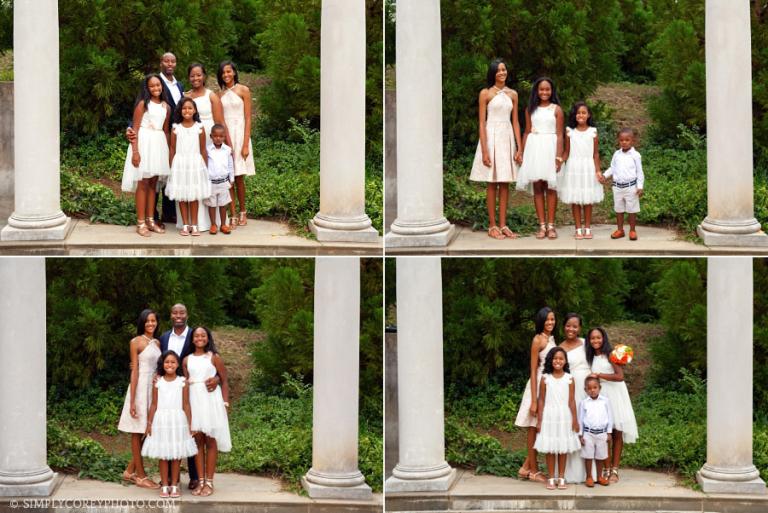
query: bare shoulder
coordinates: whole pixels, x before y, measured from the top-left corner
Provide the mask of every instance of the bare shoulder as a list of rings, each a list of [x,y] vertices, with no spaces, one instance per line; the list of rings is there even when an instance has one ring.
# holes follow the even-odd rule
[[[514,100],[516,100],[518,97],[518,93],[513,89],[507,87],[507,88],[504,89],[504,91],[508,96]]]
[[[236,84],[236,92],[240,93],[241,94],[248,94],[250,93],[250,89],[245,85],[241,83]]]

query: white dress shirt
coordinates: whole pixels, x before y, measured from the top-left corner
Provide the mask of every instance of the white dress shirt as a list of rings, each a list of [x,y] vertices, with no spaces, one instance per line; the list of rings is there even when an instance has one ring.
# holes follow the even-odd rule
[[[159,73],[161,78],[168,88],[173,98],[174,104],[178,104],[181,98],[181,92],[177,84],[177,81],[174,76],[172,81],[167,79],[167,77],[163,73]]]
[[[172,328],[168,341],[168,350],[173,350],[177,355],[181,356],[182,351],[188,334],[189,327],[186,325],[184,330],[179,336]]]
[[[212,143],[207,147],[208,161],[208,172],[210,180],[228,177],[230,182],[234,182],[234,167],[231,149],[226,144],[222,144],[220,148],[216,148]]]
[[[608,432],[612,432],[613,428],[613,418],[610,403],[605,396],[599,395],[595,400],[588,396],[580,402],[577,416],[580,428],[579,435],[584,435],[585,428],[600,429],[604,429]]]
[[[604,172],[605,178],[613,176],[614,183],[628,183],[637,179],[637,189],[644,189],[644,177],[640,154],[633,147],[626,151],[620,149],[615,152],[612,158],[610,168]]]

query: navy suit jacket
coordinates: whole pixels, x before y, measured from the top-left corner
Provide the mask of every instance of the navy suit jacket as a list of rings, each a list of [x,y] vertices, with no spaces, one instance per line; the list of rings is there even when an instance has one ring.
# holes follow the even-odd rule
[[[179,355],[180,359],[180,364],[182,363],[185,357],[193,352],[193,348],[192,337],[193,328],[188,326],[188,331],[187,336],[182,349],[182,353]],[[161,352],[163,353],[168,350],[168,346],[170,335],[172,332],[172,330],[168,330],[161,335],[159,339]]]
[[[171,91],[164,80],[161,79],[162,86],[166,97],[167,102],[171,108],[171,116],[172,118],[175,111],[176,107],[176,103],[173,98]],[[180,80],[176,80],[176,85],[183,98],[184,90],[183,85]]]

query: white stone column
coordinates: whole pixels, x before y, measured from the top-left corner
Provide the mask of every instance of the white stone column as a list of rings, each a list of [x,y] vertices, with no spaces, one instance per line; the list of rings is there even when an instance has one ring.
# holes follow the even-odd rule
[[[0,233],[0,240],[63,240],[69,228],[69,218],[65,216],[60,207],[59,98],[59,36],[57,0],[28,0],[14,3],[14,135],[15,139],[14,212],[8,220],[8,224]]]
[[[0,259],[0,290],[4,291],[0,296],[0,352],[5,363],[0,378],[0,410],[2,418],[0,422],[0,496],[46,496],[51,494],[57,478],[47,464],[46,421],[46,302],[45,258],[7,258]]]
[[[378,235],[365,211],[365,78],[366,68],[365,3],[361,1],[335,0],[323,0],[321,16],[321,128],[320,183],[320,210],[310,222],[310,228],[319,241],[378,242]]]
[[[385,238],[385,246],[392,247],[447,246],[456,231],[443,215],[442,100],[441,33],[440,0],[420,0],[397,3],[396,52],[397,63],[396,78],[397,136],[397,216]]]
[[[708,214],[697,230],[704,243],[709,246],[767,246],[768,239],[754,215],[753,192],[752,80],[751,73],[750,0],[706,0],[705,23],[707,140],[707,170]]]
[[[445,461],[444,422],[443,358],[442,295],[441,264],[439,257],[398,257],[397,262],[397,315],[398,339],[397,348],[399,423],[399,461],[385,484],[385,492],[447,491],[456,478],[456,471]]]
[[[360,317],[360,260],[356,257],[318,257],[315,262],[314,307],[314,372],[313,395],[313,456],[312,467],[301,481],[311,498],[369,499],[373,495],[358,467],[359,343]]]
[[[753,261],[748,257],[708,258],[707,306],[707,461],[696,476],[704,492],[723,493],[742,493],[765,494],[766,489],[753,462]]]

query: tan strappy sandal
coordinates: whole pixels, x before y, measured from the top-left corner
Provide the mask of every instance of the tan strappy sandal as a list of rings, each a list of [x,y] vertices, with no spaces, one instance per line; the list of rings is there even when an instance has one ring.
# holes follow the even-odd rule
[[[147,226],[145,222],[142,222],[137,224],[137,228],[136,230],[139,235],[143,237],[150,237],[151,235],[150,231]]]

